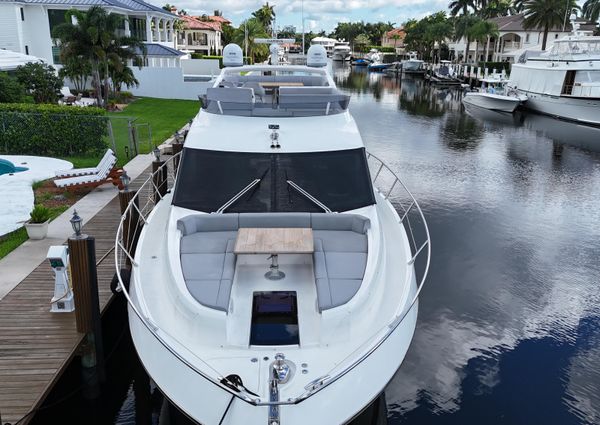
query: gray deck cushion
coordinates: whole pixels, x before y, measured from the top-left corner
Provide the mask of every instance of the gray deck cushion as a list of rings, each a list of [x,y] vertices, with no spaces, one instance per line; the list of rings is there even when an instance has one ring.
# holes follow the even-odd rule
[[[190,215],[178,220],[177,225],[178,229],[182,231],[182,236],[190,235],[197,232],[231,231],[237,231],[238,227],[238,214],[196,214],[194,215]]]
[[[345,304],[356,294],[360,287],[363,279],[367,261],[368,251],[368,245],[366,233],[370,224],[369,220],[361,216],[348,214],[312,214],[312,222],[315,251],[313,255],[315,279],[317,290],[318,306],[321,311]]]

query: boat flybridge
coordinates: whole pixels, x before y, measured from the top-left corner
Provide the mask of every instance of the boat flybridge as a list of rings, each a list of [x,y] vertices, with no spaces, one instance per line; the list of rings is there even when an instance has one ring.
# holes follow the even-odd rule
[[[326,68],[326,53],[322,46],[311,46],[306,66],[266,65],[243,66],[241,48],[231,44],[224,50],[224,70],[202,99],[202,109],[192,123],[181,154],[171,157],[138,191],[125,212],[116,239],[116,265],[121,289],[128,301],[129,323],[134,344],[146,371],[170,401],[191,418],[204,425],[237,424],[339,424],[351,421],[379,396],[404,359],[415,330],[418,300],[429,265],[429,233],[420,207],[405,186],[383,162],[367,152],[348,107],[348,96],[338,91]]]
[[[571,15],[571,22],[573,33],[555,41],[550,51],[537,56],[528,57],[527,52],[523,54],[518,63],[512,65],[510,80],[510,85],[520,93],[527,96],[528,100],[525,106],[530,109],[552,116],[587,124],[600,125],[600,37],[591,35],[591,32],[580,31],[580,23],[576,21],[576,15]]]

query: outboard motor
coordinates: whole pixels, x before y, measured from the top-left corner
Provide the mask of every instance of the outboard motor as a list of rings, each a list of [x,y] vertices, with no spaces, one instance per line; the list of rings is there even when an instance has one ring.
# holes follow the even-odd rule
[[[244,60],[242,49],[236,44],[230,42],[223,50],[223,65],[226,67],[236,67],[243,66]]]
[[[320,45],[313,45],[308,49],[307,56],[307,66],[312,67],[323,67],[327,65],[327,54],[324,46]]]

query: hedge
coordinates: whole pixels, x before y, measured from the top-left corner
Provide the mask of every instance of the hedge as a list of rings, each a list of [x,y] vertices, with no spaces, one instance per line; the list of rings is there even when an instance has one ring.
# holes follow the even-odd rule
[[[23,154],[61,156],[92,154],[98,154],[107,148],[106,136],[108,135],[108,118],[103,109],[91,107],[84,108],[72,106],[64,106],[45,104],[0,104],[0,150],[8,154]]]
[[[501,72],[503,68],[505,70],[507,74],[510,74],[510,65],[512,65],[508,62],[479,62],[479,67],[486,68],[492,73],[495,69],[496,71],[497,72]]]

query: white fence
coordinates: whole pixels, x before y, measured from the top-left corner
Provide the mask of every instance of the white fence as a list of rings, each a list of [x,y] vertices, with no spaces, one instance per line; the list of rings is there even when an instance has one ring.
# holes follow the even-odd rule
[[[184,81],[184,73],[181,67],[176,68],[146,67],[140,69],[132,67],[135,76],[139,82],[139,87],[130,89],[135,96],[152,97],[170,99],[177,99],[198,100],[198,95],[206,94],[206,89],[212,86],[213,82],[203,81]]]

